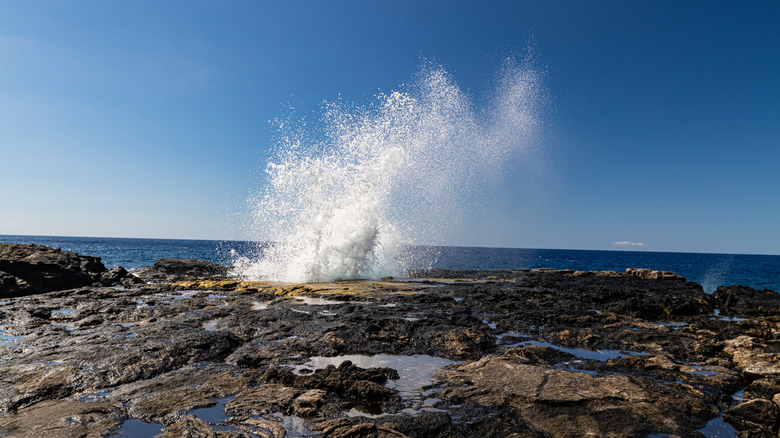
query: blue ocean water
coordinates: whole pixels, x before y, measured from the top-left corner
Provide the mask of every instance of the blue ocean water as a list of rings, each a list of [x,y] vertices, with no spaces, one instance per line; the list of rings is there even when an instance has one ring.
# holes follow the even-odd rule
[[[702,285],[707,292],[712,292],[720,285],[744,285],[760,289],[780,290],[780,256],[766,255],[685,253],[627,251],[610,251],[453,247],[426,247],[427,252],[436,255],[429,260],[430,267],[454,269],[547,268],[581,270],[610,270],[622,272],[627,268],[645,268],[675,272]],[[115,238],[32,236],[0,235],[0,242],[11,243],[32,243],[45,245],[81,254],[100,257],[108,268],[120,266],[130,269],[151,265],[159,258],[191,258],[229,265],[233,258],[232,251],[246,256],[258,251],[258,244],[250,242],[230,241]]]

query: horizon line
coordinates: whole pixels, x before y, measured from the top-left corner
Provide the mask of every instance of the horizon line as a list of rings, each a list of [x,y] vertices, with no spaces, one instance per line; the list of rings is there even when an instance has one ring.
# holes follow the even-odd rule
[[[628,248],[606,249],[559,248],[532,248],[501,246],[450,245],[432,244],[411,244],[410,246],[456,248],[502,249],[528,250],[535,251],[549,250],[560,251],[579,251],[612,252],[647,253],[697,254],[726,255],[769,256],[780,257],[780,254],[758,253],[739,253],[717,252],[685,251],[668,251],[647,249],[647,245],[636,247],[641,249]],[[269,243],[265,241],[233,239],[175,238],[145,237],[121,237],[99,236],[74,236],[58,235],[16,234],[0,234],[0,237],[47,238],[113,239],[136,240],[157,240],[219,242]]]

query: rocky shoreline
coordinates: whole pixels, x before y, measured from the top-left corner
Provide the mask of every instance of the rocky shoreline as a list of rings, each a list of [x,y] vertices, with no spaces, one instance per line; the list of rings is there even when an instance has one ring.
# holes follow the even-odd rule
[[[39,437],[161,436],[166,437],[294,437],[316,435],[335,437],[713,437],[717,431],[748,437],[777,437],[780,415],[780,294],[738,286],[721,287],[711,295],[676,274],[638,269],[624,273],[546,270],[424,271],[413,273],[414,278],[310,284],[247,282],[227,278],[225,268],[205,262],[165,259],[138,271],[108,270],[96,259],[32,245],[0,245],[0,436]]]

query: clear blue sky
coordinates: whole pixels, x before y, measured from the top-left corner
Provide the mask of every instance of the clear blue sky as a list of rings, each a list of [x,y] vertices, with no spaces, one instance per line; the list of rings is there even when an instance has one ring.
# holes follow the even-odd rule
[[[780,1],[662,1],[297,1],[293,2],[229,1],[0,1],[0,234],[183,238],[240,238],[246,197],[256,189],[274,131],[268,121],[283,114],[290,104],[302,112],[316,111],[323,100],[370,101],[378,91],[391,91],[414,76],[423,58],[442,64],[463,89],[478,100],[506,54],[523,54],[532,36],[551,99],[542,158],[532,171],[509,177],[492,210],[476,212],[483,226],[450,243],[485,246],[780,254]],[[612,242],[635,242],[645,246],[616,245]]]

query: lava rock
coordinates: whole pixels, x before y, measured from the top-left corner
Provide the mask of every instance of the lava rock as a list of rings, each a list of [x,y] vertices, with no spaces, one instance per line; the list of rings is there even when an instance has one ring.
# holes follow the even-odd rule
[[[696,284],[660,275],[546,270],[431,271],[432,278],[295,285],[208,279],[165,284],[181,275],[214,274],[173,268],[179,261],[148,268],[160,282],[114,288],[93,285],[0,301],[0,436],[107,436],[127,417],[164,424],[163,436],[297,436],[319,428],[325,436],[574,438],[587,435],[608,437],[693,436],[726,409],[741,389],[747,401],[729,412],[732,424],[746,424],[743,436],[776,436],[777,411],[751,398],[779,401],[778,319],[767,304],[743,320],[721,320],[712,312],[723,305]],[[101,273],[94,281],[109,282],[131,278],[118,269]],[[341,356],[341,365],[315,369],[310,359]],[[4,271],[0,282],[23,288],[26,280]],[[730,302],[732,308],[750,295],[739,291]]]
[[[772,400],[775,394],[780,393],[780,380],[769,378],[752,381],[744,390],[744,394],[743,395],[744,399],[763,399]]]
[[[144,283],[144,281],[127,271],[124,267],[119,266],[100,274],[100,284],[107,286],[122,285],[128,287]]]
[[[40,245],[30,244],[14,244],[0,243],[0,298],[13,297],[75,288],[94,284],[100,281],[102,274],[107,271],[99,257],[82,256],[73,252],[64,252],[60,250]]]
[[[160,282],[169,282],[204,278],[225,277],[228,271],[227,267],[217,264],[205,261],[190,259],[161,258],[156,261],[154,265],[135,270],[134,274],[144,279]]]
[[[741,432],[752,432],[751,436],[762,436],[773,437],[777,436],[777,426],[780,419],[780,409],[776,404],[771,401],[762,399],[755,399],[746,401],[735,406],[724,413],[724,419],[736,429]]]
[[[780,315],[780,293],[768,289],[760,290],[744,286],[719,286],[712,295],[720,309],[724,311],[735,313],[745,316],[757,316],[762,315],[767,316],[771,315],[773,316]]]

